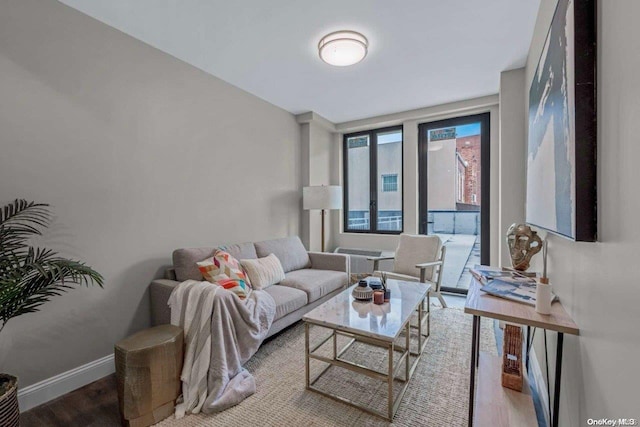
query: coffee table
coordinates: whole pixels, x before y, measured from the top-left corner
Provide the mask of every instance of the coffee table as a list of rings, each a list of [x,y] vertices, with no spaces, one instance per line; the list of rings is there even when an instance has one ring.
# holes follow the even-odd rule
[[[306,388],[313,391],[386,419],[392,421],[409,384],[410,379],[420,359],[429,336],[429,292],[431,285],[425,283],[402,281],[388,279],[387,284],[391,292],[390,302],[380,305],[375,305],[371,302],[362,302],[355,300],[351,294],[354,285],[312,310],[303,317],[305,324],[305,374]],[[366,407],[347,398],[319,389],[314,385],[332,365],[387,382],[387,413],[375,409]],[[341,356],[356,342],[387,349],[389,362],[385,373],[347,360]],[[316,325],[332,330],[331,334],[310,349],[309,335],[310,325]],[[310,359],[312,358],[328,364],[312,381],[310,377]],[[326,357],[315,352],[330,339],[333,339],[332,357]],[[344,336],[351,339],[341,350],[337,349],[337,336]],[[395,400],[393,391],[394,378],[404,383]],[[417,351],[411,351],[411,328],[418,332],[413,341],[417,341]],[[402,353],[394,365],[394,354],[397,350]],[[412,324],[411,319],[417,313],[417,324]],[[403,379],[397,377],[404,366]],[[416,357],[411,364],[411,356]]]

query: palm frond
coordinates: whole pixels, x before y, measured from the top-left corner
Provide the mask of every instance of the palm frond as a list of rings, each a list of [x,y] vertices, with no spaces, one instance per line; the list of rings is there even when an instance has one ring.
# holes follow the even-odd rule
[[[44,227],[48,226],[51,216],[48,204],[29,202],[23,199],[16,199],[13,203],[7,204],[0,212],[0,225],[9,225],[19,223],[32,223]]]
[[[23,199],[16,199],[15,201],[3,207],[0,211],[0,259],[8,252],[23,250],[28,240],[34,236],[42,234],[42,229],[46,228],[51,222],[51,215],[48,204],[29,202]]]
[[[29,238],[35,235],[40,235],[42,229],[49,225],[52,218],[47,204],[39,204],[22,200],[16,200],[0,210],[0,332],[10,319],[20,315],[35,312],[53,297],[58,296],[74,287],[96,285],[103,288],[104,279],[100,274],[82,262],[59,257],[57,253],[49,249],[32,247],[27,244]]]

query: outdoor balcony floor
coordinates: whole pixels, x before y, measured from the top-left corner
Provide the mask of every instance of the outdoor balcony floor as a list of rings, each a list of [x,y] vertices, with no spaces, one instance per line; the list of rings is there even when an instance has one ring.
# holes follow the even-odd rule
[[[443,234],[437,233],[447,248],[444,268],[442,285],[443,287],[463,289],[468,290],[472,276],[469,271],[473,266],[480,263],[480,236],[476,235],[460,234]]]

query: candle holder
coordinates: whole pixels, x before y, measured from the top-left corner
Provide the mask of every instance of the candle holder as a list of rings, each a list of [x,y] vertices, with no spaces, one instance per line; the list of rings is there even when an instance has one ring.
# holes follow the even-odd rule
[[[377,290],[373,292],[373,300],[374,304],[380,305],[384,303],[384,291],[380,290]]]

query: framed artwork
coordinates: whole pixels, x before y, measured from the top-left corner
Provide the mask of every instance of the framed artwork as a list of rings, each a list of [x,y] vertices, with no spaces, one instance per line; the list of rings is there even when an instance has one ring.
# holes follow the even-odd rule
[[[596,35],[595,0],[559,0],[541,54],[529,92],[526,212],[526,222],[576,241],[595,241],[597,237],[596,139]]]

